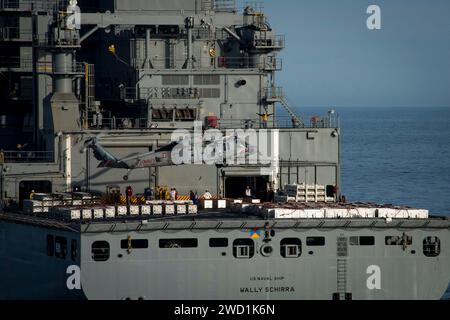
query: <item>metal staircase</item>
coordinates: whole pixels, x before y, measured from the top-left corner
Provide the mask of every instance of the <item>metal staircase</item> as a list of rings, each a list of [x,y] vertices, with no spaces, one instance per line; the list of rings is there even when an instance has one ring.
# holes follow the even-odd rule
[[[294,112],[285,98],[284,96],[283,98],[281,98],[279,102],[286,112],[288,113],[292,120],[295,125],[299,127],[304,127],[304,123]]]
[[[300,117],[296,115],[296,114],[291,106],[288,102],[281,87],[269,87],[265,89],[265,97],[266,103],[272,104],[279,103],[280,103],[283,108],[289,115],[290,116],[295,127],[305,127],[304,123]]]

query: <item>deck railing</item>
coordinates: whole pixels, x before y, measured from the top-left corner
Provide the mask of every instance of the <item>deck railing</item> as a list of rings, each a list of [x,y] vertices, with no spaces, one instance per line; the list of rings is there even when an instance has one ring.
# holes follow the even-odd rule
[[[50,151],[0,151],[0,163],[2,159],[6,163],[31,163],[38,162],[45,163],[54,161],[54,152]]]

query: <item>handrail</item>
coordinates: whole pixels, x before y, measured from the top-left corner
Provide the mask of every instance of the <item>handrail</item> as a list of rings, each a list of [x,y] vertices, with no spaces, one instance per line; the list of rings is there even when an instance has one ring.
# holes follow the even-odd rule
[[[20,163],[41,162],[54,162],[54,151],[0,151],[1,156],[0,157],[3,158],[5,163]]]
[[[269,120],[266,125],[261,121],[257,119],[256,113],[254,119],[219,119],[218,124],[218,129],[271,129],[326,128],[339,128],[339,118],[336,113],[333,117],[329,116],[320,117],[316,116],[310,117],[310,122],[299,127],[298,123],[293,122],[291,117],[283,116],[276,117]],[[185,123],[189,121],[193,122],[195,119],[178,120],[174,121],[170,119],[162,120],[150,120],[146,118],[118,118],[114,117],[110,118],[106,118],[94,116],[95,117],[83,118],[82,121],[82,127],[86,129],[107,130],[122,130],[127,129],[142,130],[146,129],[157,128],[159,123],[175,122],[176,123]]]

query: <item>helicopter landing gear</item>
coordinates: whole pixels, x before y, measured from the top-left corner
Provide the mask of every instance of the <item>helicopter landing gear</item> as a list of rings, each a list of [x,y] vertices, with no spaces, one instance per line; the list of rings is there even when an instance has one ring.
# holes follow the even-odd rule
[[[129,177],[131,170],[128,170],[126,174],[126,175],[123,176],[123,180],[126,181],[130,180],[129,179]]]

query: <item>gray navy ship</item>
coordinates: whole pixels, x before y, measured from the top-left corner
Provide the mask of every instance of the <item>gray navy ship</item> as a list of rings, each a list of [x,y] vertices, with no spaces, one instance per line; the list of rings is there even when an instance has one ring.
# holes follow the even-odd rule
[[[306,119],[297,115],[275,78],[284,65],[278,53],[285,48],[285,38],[273,30],[261,3],[238,3],[232,0],[118,0],[56,1],[0,0],[0,299],[263,300],[323,300],[442,299],[450,280],[450,219],[430,216],[427,210],[369,203],[348,203],[341,192],[341,132],[336,111]],[[238,145],[244,152],[244,160],[262,153],[250,147],[252,136],[260,144],[264,134],[269,133],[268,162],[236,162],[233,156],[222,163],[177,163],[174,151],[184,144],[173,136],[195,137],[188,144],[196,150],[229,151],[229,145]],[[196,135],[204,136],[223,133],[223,139],[196,142]],[[244,142],[236,140],[235,132],[247,135]]]

